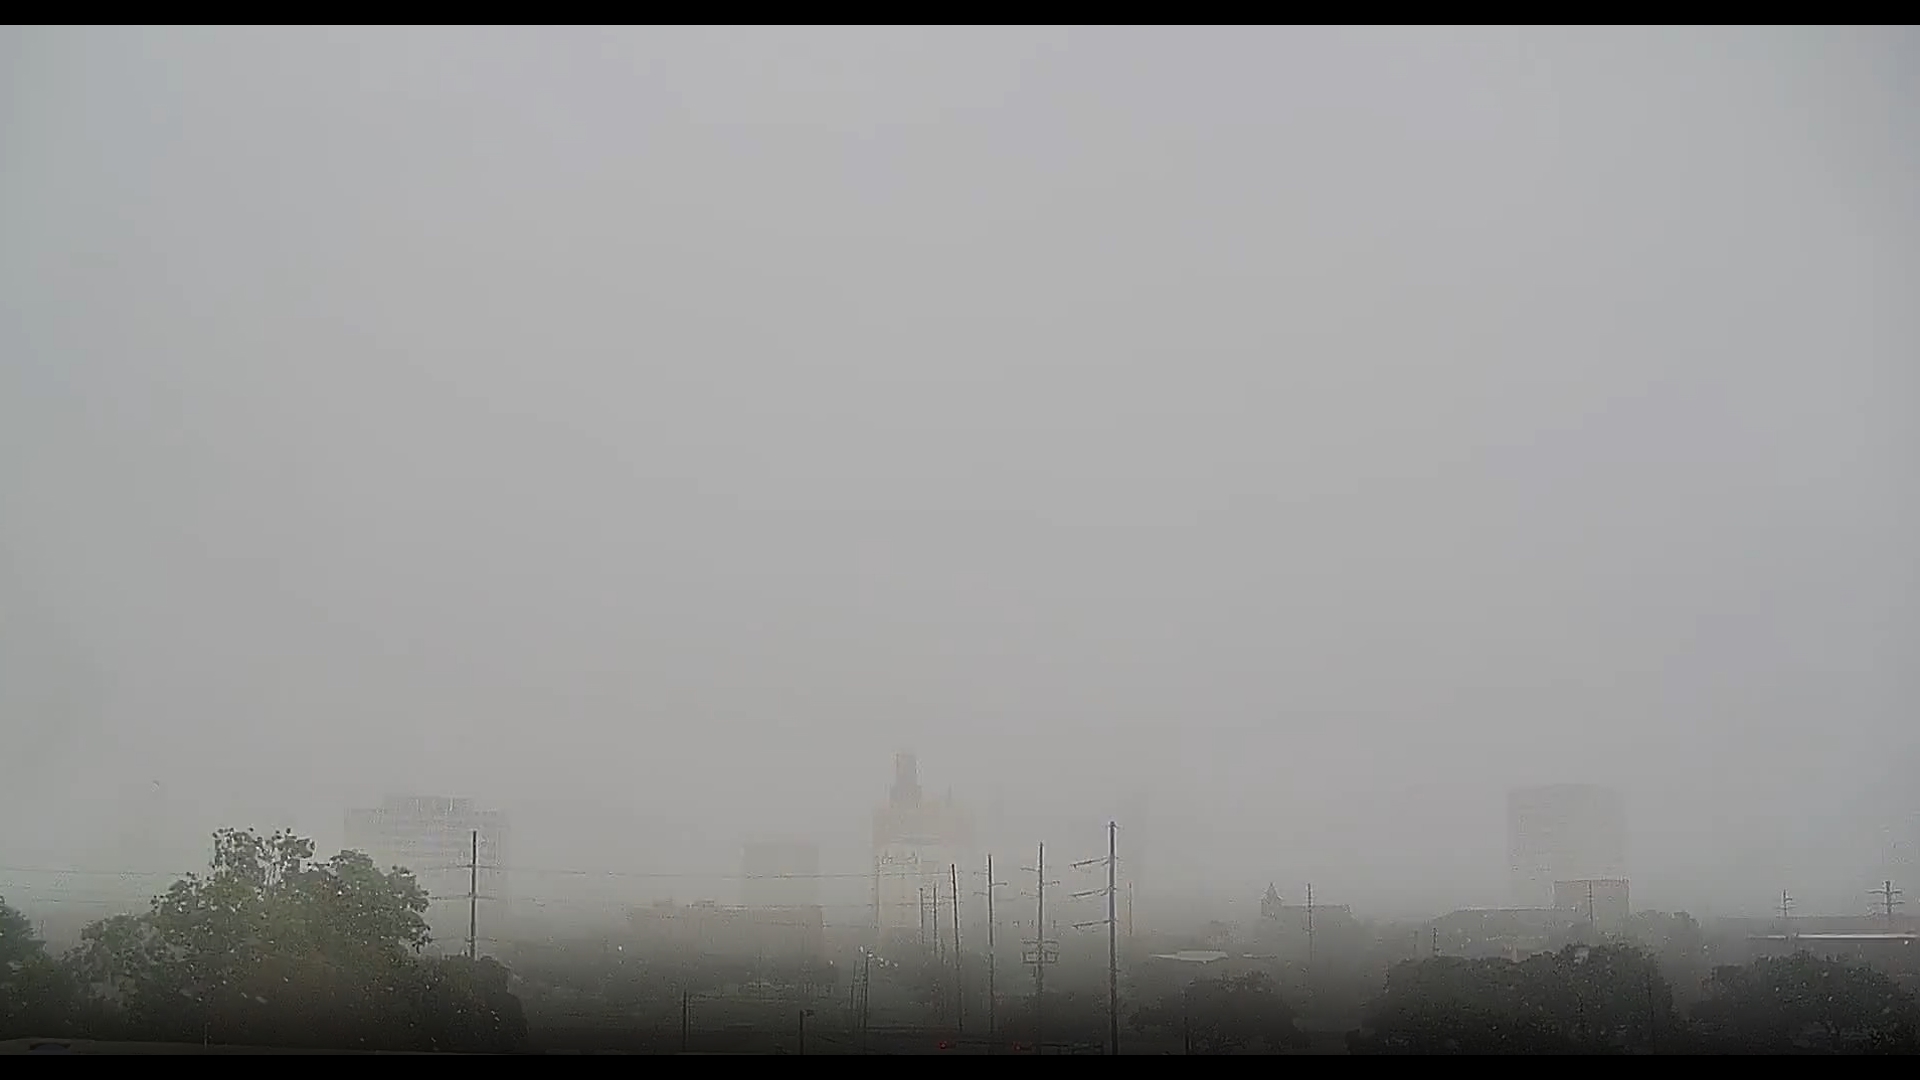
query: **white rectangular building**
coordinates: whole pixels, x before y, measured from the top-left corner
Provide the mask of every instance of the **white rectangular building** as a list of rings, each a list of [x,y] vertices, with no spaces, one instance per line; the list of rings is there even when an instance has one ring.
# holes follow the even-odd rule
[[[1560,784],[1512,790],[1508,800],[1508,837],[1510,889],[1515,907],[1549,908],[1555,905],[1554,884],[1558,881],[1626,878],[1626,825],[1623,799],[1611,789],[1587,784]]]
[[[348,811],[345,826],[347,848],[366,852],[383,871],[399,867],[409,870],[431,899],[427,915],[435,952],[464,953],[469,929],[469,891],[477,891],[481,899],[472,906],[483,955],[490,926],[497,928],[508,913],[506,862],[508,831],[505,815],[498,811],[476,809],[471,799],[433,796],[388,797],[380,807]]]

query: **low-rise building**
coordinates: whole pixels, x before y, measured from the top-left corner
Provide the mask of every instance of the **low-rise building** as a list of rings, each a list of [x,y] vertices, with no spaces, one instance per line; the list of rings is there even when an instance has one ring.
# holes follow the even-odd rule
[[[629,919],[638,947],[653,953],[684,958],[700,957],[786,964],[820,962],[826,956],[824,915],[821,907],[755,908],[724,906],[708,900],[686,905],[669,901],[630,910]]]
[[[1471,959],[1500,957],[1517,961],[1534,954],[1553,950],[1568,939],[1577,923],[1570,913],[1551,908],[1507,908],[1503,909],[1464,909],[1453,912],[1435,921],[1431,928],[1431,947],[1422,954],[1432,955],[1435,948],[1440,955],[1460,956]]]
[[[1618,933],[1626,928],[1631,912],[1628,880],[1620,878],[1558,880],[1553,884],[1554,908],[1605,933]]]

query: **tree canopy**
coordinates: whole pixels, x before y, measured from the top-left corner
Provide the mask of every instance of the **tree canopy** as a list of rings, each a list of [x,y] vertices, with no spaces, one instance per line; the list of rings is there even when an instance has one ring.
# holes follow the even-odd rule
[[[365,854],[350,851],[314,862],[312,841],[282,831],[268,836],[230,828],[216,833],[209,872],[178,880],[141,915],[112,917],[88,927],[67,966],[89,1000],[115,1011],[126,1028],[147,1038],[259,1045],[492,1050],[510,1049],[525,1036],[525,1020],[498,964],[425,957],[427,895],[406,870],[381,871]]]
[[[1472,960],[1444,957],[1400,964],[1390,972],[1384,992],[1369,1006],[1355,1050],[1391,1053],[1597,1053],[1649,1048],[1676,1028],[1671,988],[1651,957],[1629,946],[1571,946],[1518,963],[1498,959]]]
[[[1233,1054],[1252,1047],[1276,1051],[1297,1045],[1302,1038],[1295,1025],[1293,1012],[1280,995],[1271,977],[1261,971],[1247,974],[1195,980],[1182,989],[1162,996],[1133,1014],[1129,1024],[1137,1031],[1182,1032],[1192,1052],[1200,1054]]]
[[[1920,1003],[1885,974],[1866,968],[1802,953],[1789,957],[1763,958],[1743,967],[1720,967],[1707,982],[1707,996],[1692,1012],[1703,1036],[1716,1046],[1759,1052],[1784,1052],[1797,1049],[1920,1051]]]
[[[68,985],[57,963],[49,956],[25,915],[0,898],[0,1039],[33,1034],[52,1034],[65,1024],[65,1008],[70,997]]]

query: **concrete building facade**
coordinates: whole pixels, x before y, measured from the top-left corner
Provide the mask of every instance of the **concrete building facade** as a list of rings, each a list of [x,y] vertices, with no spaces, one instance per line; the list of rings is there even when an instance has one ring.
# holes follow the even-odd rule
[[[463,953],[470,924],[468,894],[477,875],[477,893],[484,898],[475,905],[481,939],[488,936],[488,925],[497,926],[509,913],[506,866],[508,833],[506,817],[499,811],[477,809],[471,799],[436,796],[394,796],[373,808],[349,810],[345,822],[346,847],[367,853],[383,871],[399,867],[409,870],[430,898],[427,919],[436,952]],[[478,836],[478,873],[471,870],[476,832]]]
[[[1554,882],[1627,878],[1625,813],[1622,798],[1609,788],[1583,784],[1560,784],[1516,789],[1509,793],[1507,814],[1510,900],[1515,907],[1549,908],[1555,905]]]
[[[877,939],[883,945],[918,941],[922,932],[926,897],[941,896],[943,911],[952,899],[951,871],[957,865],[962,891],[967,891],[975,858],[972,820],[952,799],[930,800],[921,789],[915,756],[904,752],[895,756],[895,778],[886,803],[873,814],[873,915]]]

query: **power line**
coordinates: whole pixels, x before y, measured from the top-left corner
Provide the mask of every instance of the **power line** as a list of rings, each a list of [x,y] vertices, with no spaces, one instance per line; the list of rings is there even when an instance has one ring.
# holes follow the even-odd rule
[[[155,898],[152,894],[116,893],[93,890],[50,889],[29,884],[0,884],[0,895],[18,895],[35,903],[60,903],[104,905],[125,904],[144,906]],[[582,907],[609,910],[648,910],[662,901],[628,898],[554,897],[522,893],[490,894],[482,893],[477,899],[487,902],[521,903],[535,907]],[[824,911],[867,910],[868,904],[855,902],[806,905]],[[449,903],[468,900],[468,891],[454,893],[429,893],[427,899],[435,903]],[[773,910],[722,906],[721,911]],[[827,925],[843,928],[862,924],[834,922]],[[685,904],[685,908],[698,909],[698,904]],[[481,871],[494,869],[482,863]],[[455,869],[469,869],[463,864]]]
[[[543,900],[522,896],[503,897],[481,894],[473,899],[487,902],[524,901],[544,906],[586,906],[608,911],[645,912],[652,919],[696,919],[709,910],[727,914],[773,909],[729,908],[706,909],[696,905],[682,905],[669,912],[654,912],[651,905],[641,902],[614,900]],[[153,898],[113,897],[57,897],[35,896],[31,898],[32,905],[86,906],[96,908],[133,908],[147,906]],[[851,922],[765,919],[753,918],[748,925],[759,927],[840,930],[870,929],[866,922]],[[428,895],[427,900],[436,903],[452,903],[471,899],[468,893]],[[503,939],[483,936],[481,942],[497,942]],[[842,905],[864,909],[865,905]]]
[[[865,880],[871,876],[871,872],[851,872],[764,874],[683,872],[649,872],[602,870],[571,868],[535,868],[508,866],[500,869],[516,875],[605,877],[618,879],[735,881],[756,880]]]
[[[519,876],[600,877],[617,879],[735,881],[758,880],[833,880],[868,879],[873,872],[848,872],[757,874],[680,871],[655,872],[555,867],[532,867],[508,865],[485,868]],[[176,871],[153,871],[122,869],[93,870],[67,867],[43,867],[0,865],[0,873],[90,877],[153,878],[180,880],[194,876],[206,876],[207,867]],[[468,869],[468,862],[416,867],[399,867],[413,874]]]
[[[0,866],[0,873],[42,874],[76,876],[136,877],[159,878],[183,878],[199,871],[148,871],[126,870],[88,870],[73,868],[52,868],[9,866]]]

